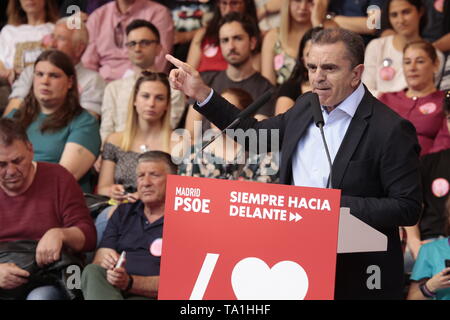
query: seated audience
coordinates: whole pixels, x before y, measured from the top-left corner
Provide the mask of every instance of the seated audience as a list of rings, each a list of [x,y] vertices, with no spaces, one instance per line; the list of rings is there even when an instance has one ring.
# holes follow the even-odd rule
[[[438,73],[439,62],[437,57],[435,48],[427,42],[419,40],[408,44],[404,47],[403,62],[403,72],[405,76],[408,87],[404,90],[396,92],[385,93],[380,96],[379,100],[387,105],[404,118],[410,120],[415,126],[421,148],[421,155],[439,151],[445,149],[450,148],[450,136],[448,131],[446,117],[442,106],[444,97],[444,92],[437,89],[434,81],[434,74]]]
[[[425,13],[421,0],[387,0],[385,8],[382,13],[382,17],[386,22],[388,26],[394,30],[395,34],[372,40],[367,46],[365,54],[365,67],[362,80],[373,95],[377,97],[386,92],[396,92],[405,89],[407,85],[402,66],[402,60],[404,47],[409,43],[415,41],[422,40],[420,33],[424,25]],[[443,54],[438,51],[439,65],[438,73],[436,75],[436,81],[440,80],[440,72],[444,59]]]
[[[275,115],[283,113],[290,109],[294,104],[297,98],[302,94],[311,90],[311,86],[309,82],[308,71],[305,64],[305,60],[308,56],[312,36],[324,28],[316,27],[307,31],[301,39],[298,51],[296,64],[292,73],[288,80],[279,87],[275,108]]]
[[[53,23],[57,20],[57,11],[54,0],[43,0],[29,1],[9,0],[7,10],[8,23],[0,30],[0,111],[2,114],[8,103],[8,97],[11,91],[11,85],[26,66],[33,64],[38,55],[44,50],[41,41],[44,37],[52,32],[54,25]],[[7,1],[3,0],[2,3]]]
[[[93,263],[87,266],[83,272],[81,286],[85,300],[112,300],[156,298],[158,293],[162,236],[164,216],[166,180],[168,174],[176,174],[178,168],[172,163],[170,154],[159,151],[149,151],[139,156],[136,172],[136,182],[140,200],[134,203],[121,204],[108,223],[104,236],[96,253]],[[118,266],[116,265],[122,252],[126,252],[126,257],[124,263]]]
[[[91,192],[92,188],[89,170],[92,166],[99,152],[100,144],[99,126],[97,120],[80,106],[78,92],[76,72],[71,60],[67,55],[57,50],[50,50],[42,53],[35,62],[33,83],[32,88],[23,103],[23,107],[12,111],[8,116],[16,118],[26,129],[29,138],[33,145],[34,151],[34,160],[58,163],[67,169],[78,180],[84,192]]]
[[[204,82],[219,92],[229,88],[239,88],[251,93],[253,100],[262,95],[273,87],[269,81],[253,68],[251,57],[251,52],[255,48],[259,34],[252,19],[248,16],[236,12],[232,12],[224,17],[220,22],[219,37],[221,49],[228,64],[227,70],[221,71],[212,71],[202,72],[201,76]],[[205,121],[201,115],[192,108],[189,108],[186,121],[186,129],[189,130],[191,137],[194,137],[194,127],[195,121],[203,121],[203,130],[209,129],[209,122]],[[266,118],[273,115],[273,105],[270,101],[257,111],[256,117],[260,119]]]
[[[179,165],[179,174],[188,176],[225,179],[238,180],[248,180],[271,183],[278,182],[279,159],[271,153],[263,153],[259,154],[246,152],[242,146],[227,135],[223,135],[210,144],[204,151],[200,152],[202,145],[221,132],[215,125],[211,124],[212,129],[204,133],[203,140],[199,144],[192,147],[189,159],[184,159],[183,163]],[[241,110],[245,109],[253,100],[250,94],[244,90],[237,88],[229,88],[222,93],[222,97],[232,103]]]
[[[422,245],[420,248],[417,259],[414,266],[411,277],[412,282],[410,286],[407,299],[410,300],[425,300],[429,299],[438,300],[450,300],[450,220],[448,200],[447,198],[445,232],[445,237]]]
[[[157,28],[150,22],[143,20],[134,20],[126,27],[127,41],[125,45],[128,51],[128,57],[132,67],[125,72],[127,76],[121,79],[110,82],[106,87],[103,98],[102,109],[102,118],[100,132],[103,141],[112,133],[124,130],[128,112],[128,103],[130,99],[136,79],[141,76],[141,71],[147,71],[154,72],[158,70],[154,60],[160,53],[162,49],[160,42],[160,34]],[[178,90],[171,90],[171,110],[170,117],[172,129],[177,126],[185,109],[185,96]]]
[[[227,62],[223,55],[220,47],[219,36],[220,20],[226,15],[231,12],[238,12],[243,14],[247,14],[254,19],[255,25],[257,20],[256,11],[254,0],[218,0],[213,10],[213,17],[208,21],[207,26],[198,30],[192,39],[187,58],[187,63],[191,65],[200,72],[207,71],[221,71],[227,69]],[[261,42],[254,48],[253,67],[259,71],[261,62],[260,56],[257,52]],[[259,35],[259,27],[256,25],[256,29]]]
[[[211,0],[170,0],[163,3],[168,6],[172,13],[172,17],[174,22],[175,32],[173,55],[183,61],[186,61],[190,44],[197,31],[204,26],[206,22],[212,15],[212,9],[215,1]]]
[[[162,49],[156,60],[155,64],[158,71],[166,71],[168,65],[164,57],[165,53],[171,53],[173,42],[174,30],[173,23],[170,12],[166,7],[156,2],[147,0],[115,0],[104,5],[94,11],[89,17],[87,23],[87,27],[90,35],[95,35],[90,37],[90,42],[82,58],[82,61],[85,67],[99,72],[106,81],[110,81],[122,78],[126,70],[132,67],[131,63],[128,59],[128,53],[125,45],[126,39],[125,31],[128,24],[132,21],[138,19],[146,20],[154,24],[161,32],[161,41]]]
[[[9,242],[19,240],[38,240],[36,252],[36,262],[38,266],[43,267],[51,264],[59,259],[63,248],[71,249],[75,252],[84,252],[94,250],[96,238],[95,229],[80,188],[71,174],[60,165],[33,161],[33,146],[28,139],[25,129],[18,123],[10,119],[2,118],[0,122],[0,242]],[[31,281],[29,272],[19,267],[13,262],[0,264],[0,290],[9,290],[17,288]],[[57,286],[39,286],[28,293],[27,299],[35,300],[52,299],[64,299],[63,293]]]
[[[126,193],[132,193],[136,191],[135,171],[137,163],[137,159],[142,152],[149,150],[158,150],[170,152],[170,141],[172,130],[170,124],[170,87],[166,75],[155,73],[145,72],[137,80],[132,93],[132,98],[128,105],[128,118],[124,131],[113,133],[106,139],[103,149],[103,157],[98,184],[97,193],[111,197],[119,202],[128,199],[129,194],[125,194],[125,190],[133,190]]]
[[[269,80],[274,85],[280,85],[286,81],[290,76],[295,66],[298,47],[303,35],[312,27],[311,16],[313,5],[313,0],[284,0],[281,12],[281,16],[280,27],[270,30],[264,38],[262,50],[262,57],[261,74]]]
[[[8,13],[8,24],[0,31],[0,77],[9,79],[11,84],[18,74],[27,66],[34,63],[39,54],[44,50],[41,41],[44,37],[52,32],[54,27],[54,23],[57,19],[58,15],[56,6],[54,0],[46,0],[25,1],[9,0],[7,11]]]
[[[60,19],[56,23],[55,28],[49,42],[50,47],[63,52],[71,58],[76,70],[81,106],[97,118],[100,117],[101,109],[101,105],[105,84],[100,75],[96,72],[86,68],[80,62],[81,57],[87,46],[89,39],[88,31],[84,23],[80,23],[79,28],[68,28],[69,17]],[[9,105],[3,114],[8,114],[13,108],[18,108],[29,92],[32,85],[34,69],[32,65],[24,69],[19,78],[12,84],[12,92],[9,97]]]
[[[412,227],[405,227],[407,235],[407,250],[405,254],[405,271],[410,272],[414,261],[417,257],[419,250],[423,244],[447,235],[445,229],[446,221],[446,203],[450,189],[450,172],[448,164],[450,160],[450,146],[446,149],[435,153],[428,154],[422,157],[420,166],[423,197],[423,205],[422,214],[418,224]],[[446,95],[444,102],[444,110],[448,132],[450,131],[448,118],[450,115],[450,90]]]
[[[144,72],[144,75],[137,80],[133,90],[132,97],[128,105],[128,118],[124,131],[109,135],[104,145],[97,190],[99,194],[107,196],[113,200],[111,204],[115,204],[123,202],[135,202],[138,198],[134,176],[138,158],[141,153],[150,150],[161,150],[169,153],[172,149],[171,138],[172,130],[170,124],[170,86],[165,74]],[[108,220],[115,209],[115,205],[104,209],[98,216],[96,220],[96,226],[99,242]]]

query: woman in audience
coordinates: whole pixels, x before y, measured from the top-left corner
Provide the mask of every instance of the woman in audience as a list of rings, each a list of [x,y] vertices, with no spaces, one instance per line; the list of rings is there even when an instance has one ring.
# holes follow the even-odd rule
[[[405,253],[405,272],[410,273],[421,247],[424,244],[447,235],[445,230],[446,220],[446,204],[450,190],[450,169],[449,165],[450,161],[450,148],[437,152],[428,154],[420,158],[420,168],[423,197],[423,210],[419,221],[415,226],[409,227],[405,227],[406,233],[407,249]],[[447,130],[450,130],[450,117],[450,90],[445,94],[444,107],[443,107],[447,124]]]
[[[450,300],[450,215],[449,200],[447,200],[446,213],[447,217],[446,226],[446,237],[424,244],[421,247],[410,278],[412,281],[409,290],[407,300],[425,300],[429,299],[440,300]]]
[[[271,153],[263,153],[259,155],[245,152],[242,146],[227,135],[223,135],[212,143],[202,152],[200,152],[201,145],[193,146],[190,155],[189,161],[184,161],[179,167],[179,174],[189,176],[238,180],[248,180],[271,183],[275,183],[278,179],[278,171],[279,165],[277,156]],[[252,101],[252,97],[247,91],[237,88],[231,88],[223,91],[222,96],[241,110],[245,109]],[[203,136],[203,143],[209,141],[212,137],[217,135],[221,131],[211,123],[212,128],[206,131]]]
[[[187,59],[187,63],[198,70],[199,72],[206,71],[219,71],[227,69],[227,63],[223,57],[220,48],[218,36],[219,30],[219,23],[222,17],[231,12],[236,12],[245,13],[252,17],[257,25],[256,6],[255,8],[254,0],[218,0],[216,3],[211,20],[208,22],[206,27],[198,29],[191,42]],[[261,44],[258,44],[253,57],[253,65],[256,70],[260,71],[260,56],[259,52]]]
[[[111,197],[113,206],[104,209],[98,216],[95,223],[97,231],[97,243],[100,243],[101,239],[109,218],[113,213],[118,203],[125,202],[134,202],[138,200],[136,180],[136,168],[139,155],[144,152],[151,150],[159,150],[171,153],[171,137],[172,131],[170,123],[170,86],[166,75],[162,73],[155,73],[144,71],[135,83],[132,96],[128,105],[128,117],[124,132],[111,133],[105,141],[102,154],[103,160],[101,166],[97,190],[99,194]]]
[[[97,120],[80,106],[76,74],[75,69],[70,58],[62,52],[55,50],[44,51],[34,63],[34,76],[31,90],[19,109],[14,110],[7,116],[17,118],[27,129],[28,136],[33,145],[35,161],[41,161],[59,163],[75,176],[79,182],[84,192],[92,192],[89,170],[93,164],[99,152],[100,146],[99,126]]]
[[[6,79],[11,83],[26,66],[33,64],[37,57],[44,49],[41,43],[42,39],[47,35],[51,34],[54,28],[54,24],[58,17],[58,12],[54,0],[37,0],[33,1],[17,0],[9,0],[7,11],[8,17],[8,24],[0,31],[0,77]]]
[[[290,109],[294,104],[296,99],[302,94],[311,90],[311,88],[308,77],[308,71],[305,65],[305,60],[308,56],[309,51],[313,35],[324,29],[321,27],[316,27],[307,31],[301,39],[297,57],[296,65],[289,79],[280,86],[277,101],[276,99],[275,115],[283,113]]]
[[[166,75],[161,73],[153,73],[144,71],[142,76],[136,81],[128,108],[128,116],[124,132],[111,133],[106,140],[103,149],[103,161],[101,166],[97,192],[110,197],[118,202],[126,200],[133,201],[137,199],[136,189],[135,172],[139,154],[149,150],[159,150],[171,153],[170,141],[172,130],[170,124],[170,86]]]
[[[434,75],[438,72],[439,64],[435,48],[429,43],[423,40],[407,43],[404,49],[403,60],[403,73],[405,77],[407,85],[406,89],[400,91],[387,93],[382,94],[379,99],[395,111],[404,118],[409,120],[415,125],[421,149],[421,155],[439,151],[445,149],[450,148],[450,136],[447,128],[446,117],[444,113],[443,106],[444,92],[437,89],[434,80]]]
[[[391,35],[372,40],[366,48],[365,59],[365,68],[362,79],[364,83],[375,96],[379,96],[383,93],[388,92],[396,92],[405,89],[407,86],[402,67],[402,62],[403,50],[408,43],[415,41],[422,40],[420,33],[425,23],[425,11],[421,0],[388,0],[382,14],[382,21],[396,33]],[[440,67],[444,59],[442,53],[438,52]],[[436,80],[440,79],[438,72]]]
[[[281,16],[280,27],[271,30],[264,38],[262,52],[262,60],[261,73],[274,85],[279,85],[283,83],[289,78],[296,63],[297,52],[299,43],[306,31],[312,28],[311,15],[313,4],[313,0],[284,0],[281,10]]]

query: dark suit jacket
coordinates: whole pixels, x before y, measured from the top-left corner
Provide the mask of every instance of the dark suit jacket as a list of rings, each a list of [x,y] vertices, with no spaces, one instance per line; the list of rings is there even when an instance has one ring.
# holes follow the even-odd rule
[[[341,189],[341,206],[350,208],[352,214],[389,237],[387,252],[338,254],[337,261],[335,299],[401,299],[403,295],[403,258],[399,236],[399,226],[412,226],[419,220],[422,199],[419,169],[419,147],[414,126],[376,99],[365,88],[365,94],[351,122],[333,163],[333,173],[332,184],[334,188]],[[238,127],[244,129],[252,128],[259,129],[280,129],[279,140],[281,148],[280,181],[284,184],[292,184],[292,158],[300,139],[313,120],[308,92],[297,99],[294,107],[284,114],[259,122],[254,119],[244,119]],[[215,93],[212,98],[204,107],[196,109],[222,129],[236,118],[239,110]],[[320,229],[317,237],[320,239]]]

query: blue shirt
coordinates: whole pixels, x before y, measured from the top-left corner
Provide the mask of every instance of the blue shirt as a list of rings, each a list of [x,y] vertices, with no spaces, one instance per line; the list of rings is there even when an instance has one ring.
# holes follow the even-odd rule
[[[155,276],[159,275],[160,269],[160,255],[153,255],[154,251],[150,250],[155,241],[160,241],[162,237],[164,217],[162,217],[152,223],[149,222],[144,213],[144,205],[140,200],[134,203],[121,204],[109,220],[102,239],[98,248],[108,248],[113,249],[120,254],[126,250],[126,259],[125,268],[129,274],[144,276]]]
[[[325,188],[327,185],[328,178],[330,171],[328,160],[319,128],[317,128],[314,122],[311,122],[305,133],[298,142],[296,151],[294,153],[292,161],[293,184],[297,186],[301,186]],[[334,109],[329,113],[322,107],[322,112],[325,123],[323,128],[326,141],[329,149],[331,160],[333,162],[352,119],[365,93],[362,82],[356,90]]]

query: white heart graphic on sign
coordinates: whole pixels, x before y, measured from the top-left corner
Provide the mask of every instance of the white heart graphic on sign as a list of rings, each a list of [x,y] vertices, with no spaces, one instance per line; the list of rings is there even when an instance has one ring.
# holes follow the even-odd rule
[[[238,300],[303,300],[307,293],[309,284],[307,275],[304,269],[298,264],[292,261],[282,261],[276,264],[271,269],[263,260],[253,257],[248,257],[238,262],[233,269],[231,277],[232,285],[233,290]]]

